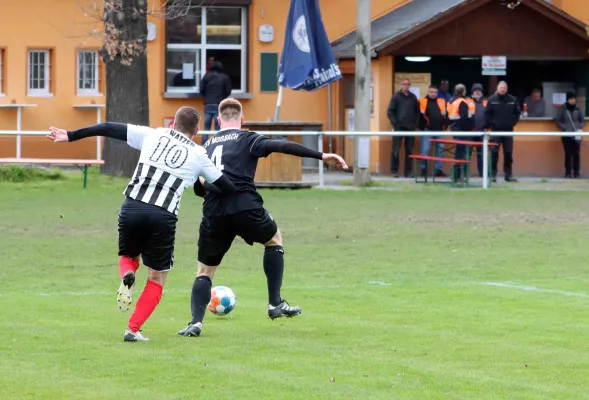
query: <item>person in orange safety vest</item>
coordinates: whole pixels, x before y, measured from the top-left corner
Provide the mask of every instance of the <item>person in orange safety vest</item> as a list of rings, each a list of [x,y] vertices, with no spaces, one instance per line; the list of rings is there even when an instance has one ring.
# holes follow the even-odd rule
[[[447,129],[447,103],[445,99],[438,96],[438,88],[432,85],[428,89],[428,93],[426,97],[419,99],[420,118],[419,130],[439,132]],[[422,136],[420,142],[420,154],[423,156],[429,156],[432,142],[431,139],[442,139],[441,135],[434,135],[430,136]],[[434,144],[434,153],[435,157],[444,158],[444,145],[440,143]],[[446,176],[442,168],[443,166],[441,161],[435,161],[434,166],[435,176],[440,177]],[[424,177],[427,175],[427,160],[421,160],[421,176]]]
[[[448,105],[448,118],[450,122],[450,127],[451,131],[460,132],[472,132],[474,127],[473,121],[475,112],[475,105],[473,100],[466,96],[466,87],[462,84],[455,85],[455,96]],[[455,149],[455,159],[462,160],[466,158],[466,145],[457,145]],[[457,165],[454,165],[455,171],[455,176],[457,180],[461,180],[461,166]],[[454,139],[459,140],[473,140],[472,136],[468,137],[462,136],[454,136]]]

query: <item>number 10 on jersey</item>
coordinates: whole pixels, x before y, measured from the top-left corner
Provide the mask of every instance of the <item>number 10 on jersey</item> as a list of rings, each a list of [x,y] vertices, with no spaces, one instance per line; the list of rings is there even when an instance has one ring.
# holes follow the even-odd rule
[[[222,163],[222,159],[223,145],[218,145],[214,150],[211,156],[211,160],[220,171],[224,170],[224,166]]]

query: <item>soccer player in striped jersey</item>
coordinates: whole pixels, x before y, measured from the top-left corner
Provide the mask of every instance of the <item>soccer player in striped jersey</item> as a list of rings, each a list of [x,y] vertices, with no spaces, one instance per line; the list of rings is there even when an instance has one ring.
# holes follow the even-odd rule
[[[148,269],[148,280],[131,316],[124,334],[124,342],[148,341],[140,332],[140,328],[152,313],[161,299],[163,287],[167,274],[173,267],[173,259],[176,224],[181,198],[185,188],[191,188],[200,175],[224,194],[232,194],[236,192],[235,186],[219,170],[208,157],[204,148],[195,144],[192,139],[198,129],[200,118],[198,111],[191,107],[181,107],[176,113],[173,129],[162,128],[154,129],[148,127],[117,123],[103,123],[72,131],[51,127],[48,139],[57,142],[70,142],[94,136],[104,136],[124,141],[133,148],[141,151],[139,161],[132,179],[124,192],[125,198],[118,218],[119,244],[119,269],[122,280],[117,298],[120,311],[127,311],[131,305],[136,272],[139,267],[139,255]]]
[[[347,169],[346,163],[339,155],[318,152],[296,143],[283,140],[272,140],[258,133],[241,130],[244,119],[241,105],[237,100],[229,98],[222,101],[219,106],[219,122],[222,129],[207,141],[204,146],[216,166],[234,183],[238,190],[234,195],[224,198],[217,190],[199,179],[195,183],[194,190],[197,195],[204,198],[203,209],[203,218],[200,226],[198,246],[198,273],[193,285],[191,299],[192,320],[185,329],[180,330],[177,334],[192,337],[200,335],[207,305],[211,298],[212,279],[224,256],[230,248],[234,239],[239,235],[248,244],[260,243],[264,246],[263,267],[267,279],[268,299],[268,316],[272,319],[284,317],[293,317],[301,313],[301,308],[289,305],[281,296],[284,266],[284,253],[282,237],[275,221],[263,207],[263,199],[257,191],[254,179],[259,158],[266,157],[272,153],[280,153],[320,160]]]

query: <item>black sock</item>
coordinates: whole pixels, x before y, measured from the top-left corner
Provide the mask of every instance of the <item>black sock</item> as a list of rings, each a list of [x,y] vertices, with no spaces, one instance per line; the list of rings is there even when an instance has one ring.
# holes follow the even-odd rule
[[[265,248],[263,263],[264,269],[267,279],[267,283],[269,299],[269,304],[273,306],[279,305],[282,301],[280,292],[283,278],[284,266],[284,251],[282,246],[270,246]]]
[[[192,324],[203,321],[207,306],[211,299],[212,280],[207,276],[202,275],[196,278],[193,284],[191,298]]]

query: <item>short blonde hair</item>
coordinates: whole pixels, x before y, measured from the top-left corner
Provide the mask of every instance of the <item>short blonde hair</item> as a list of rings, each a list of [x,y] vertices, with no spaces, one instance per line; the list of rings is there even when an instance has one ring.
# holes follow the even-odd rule
[[[232,98],[225,98],[219,105],[218,110],[220,118],[224,121],[233,120],[237,120],[241,118],[242,114],[242,107],[241,103],[237,100]]]

